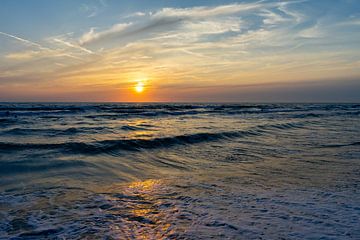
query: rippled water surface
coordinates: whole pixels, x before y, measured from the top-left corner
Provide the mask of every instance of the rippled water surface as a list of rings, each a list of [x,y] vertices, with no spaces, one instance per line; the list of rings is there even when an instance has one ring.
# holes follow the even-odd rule
[[[5,103],[0,105],[0,239],[360,239],[360,104],[52,104],[48,103],[38,104]]]

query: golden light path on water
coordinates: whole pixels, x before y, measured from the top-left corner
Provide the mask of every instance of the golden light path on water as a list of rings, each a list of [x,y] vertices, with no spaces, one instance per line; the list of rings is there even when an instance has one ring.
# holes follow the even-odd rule
[[[110,226],[110,230],[113,236],[117,236],[121,239],[155,239],[167,239],[174,233],[170,218],[172,218],[177,211],[175,207],[166,204],[166,200],[159,198],[158,195],[162,195],[167,192],[167,187],[164,181],[155,179],[148,179],[150,180],[132,182],[125,186],[121,184],[112,186],[111,192],[118,192],[120,195],[112,194],[107,196],[107,200],[116,205],[110,209],[110,213],[121,217],[124,221],[120,223],[116,222]]]

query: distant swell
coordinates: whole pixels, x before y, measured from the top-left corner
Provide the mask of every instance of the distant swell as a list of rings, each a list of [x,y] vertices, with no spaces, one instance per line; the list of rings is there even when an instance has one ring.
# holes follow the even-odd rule
[[[0,152],[4,152],[28,150],[60,150],[65,153],[74,154],[74,153],[81,154],[93,154],[110,153],[113,151],[121,150],[132,151],[139,151],[143,149],[148,149],[165,148],[177,145],[183,145],[207,142],[251,136],[255,136],[263,134],[270,130],[283,130],[301,127],[305,124],[303,123],[286,123],[282,124],[265,125],[256,127],[252,129],[241,131],[236,131],[213,133],[200,133],[174,136],[168,137],[149,139],[130,139],[110,140],[98,141],[89,143],[79,142],[57,143],[41,144],[43,143],[12,143],[0,142]]]
[[[356,116],[360,115],[359,105],[353,104],[344,105],[334,104],[308,104],[304,105],[294,104],[213,104],[74,104],[37,104],[0,104],[0,117],[10,118],[20,116],[37,116],[43,118],[58,118],[64,116],[70,116],[80,114],[89,119],[112,119],[136,117],[156,117],[192,115],[213,114],[227,115],[246,114],[271,114],[282,113],[291,114],[296,118],[315,118],[327,116],[339,116],[343,115]],[[0,119],[0,123],[5,120]]]

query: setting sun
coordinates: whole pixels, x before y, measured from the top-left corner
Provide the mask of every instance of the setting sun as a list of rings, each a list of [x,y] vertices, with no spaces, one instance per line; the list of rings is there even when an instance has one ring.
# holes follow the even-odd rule
[[[138,93],[140,93],[144,91],[144,84],[142,82],[138,82],[135,86],[135,91]]]

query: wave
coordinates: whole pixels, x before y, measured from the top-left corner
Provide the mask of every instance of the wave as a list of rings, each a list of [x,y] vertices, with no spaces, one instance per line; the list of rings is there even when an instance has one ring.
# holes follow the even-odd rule
[[[36,128],[14,128],[5,130],[0,133],[3,135],[24,136],[25,135],[39,135],[56,136],[80,134],[86,133],[88,134],[103,133],[108,132],[112,132],[115,130],[108,127],[69,127],[71,128],[64,129],[48,128],[50,129]],[[149,128],[154,128],[155,126],[147,124],[140,124],[135,126],[129,125],[125,125],[119,128],[125,131],[130,131],[149,130]]]
[[[20,105],[14,104],[16,105],[1,105],[0,107],[0,111],[4,111],[8,113],[10,113],[14,111],[35,111],[33,112],[40,111],[83,111],[84,109],[84,107],[64,105],[53,105],[41,106],[36,105],[18,104]]]
[[[226,137],[230,138],[239,136],[241,134],[237,132],[225,132],[221,133],[203,133],[188,135],[181,135],[172,137],[156,138],[148,140],[146,139],[133,139],[111,140],[98,141],[89,143],[79,142],[57,143],[48,144],[28,143],[10,143],[0,142],[0,151],[5,152],[25,150],[48,150],[61,149],[66,152],[84,154],[96,154],[114,151],[115,150],[137,151],[143,149],[151,149],[165,147],[169,147],[175,145],[197,143],[217,140]]]
[[[342,116],[358,116],[360,115],[360,111],[344,111],[340,112],[336,111],[331,111],[333,112],[329,112],[311,113],[307,113],[297,114],[291,117],[296,118],[301,118],[299,119],[308,118],[318,118],[325,117]]]
[[[266,125],[258,126],[252,129],[241,131],[234,131],[211,133],[202,133],[179,135],[175,136],[149,139],[128,139],[106,140],[87,143],[83,142],[48,143],[18,143],[0,142],[0,152],[7,152],[27,150],[60,150],[65,153],[76,154],[88,154],[92,155],[94,154],[111,153],[114,151],[122,150],[129,151],[139,151],[145,149],[154,149],[171,147],[177,145],[186,145],[207,142],[244,137],[253,136],[257,136],[267,132],[267,130],[283,130],[302,127],[306,123],[301,123],[287,123]]]
[[[147,128],[143,127],[136,126],[126,125],[124,126],[122,126],[121,129],[125,131],[134,131],[143,130],[147,130]]]
[[[282,130],[298,128],[303,127],[303,126],[312,123],[310,122],[291,122],[287,123],[275,124],[271,124],[258,126],[256,127],[260,129],[273,130]]]
[[[16,119],[0,118],[0,126],[5,126],[14,125],[18,123],[18,120]]]
[[[338,148],[345,147],[356,146],[360,146],[360,140],[359,142],[355,142],[343,144],[336,144],[324,145],[321,147],[328,148]]]
[[[85,133],[97,133],[101,132],[102,133],[110,131],[110,129],[105,127],[80,127],[76,128],[74,127],[70,127],[72,128],[62,129],[55,129],[49,128],[51,129],[30,128],[15,128],[4,131],[1,132],[2,135],[13,135],[17,136],[32,135],[37,135],[39,134],[52,136],[59,135],[71,135]]]
[[[0,116],[29,116],[36,115],[42,117],[50,116],[54,118],[64,115],[79,114],[84,114],[84,117],[91,118],[116,118],[137,116],[150,117],[173,116],[189,115],[208,114],[224,114],[228,115],[245,114],[253,114],[296,113],[300,113],[296,118],[307,117],[321,117],[312,111],[337,111],[352,111],[358,115],[360,106],[355,104],[266,104],[0,104]]]
[[[28,161],[3,162],[0,163],[0,174],[3,175],[11,175],[15,173],[34,172],[46,171],[55,169],[55,170],[68,168],[91,167],[95,167],[95,165],[91,163],[83,161],[77,160],[52,160],[45,163],[44,162]]]

